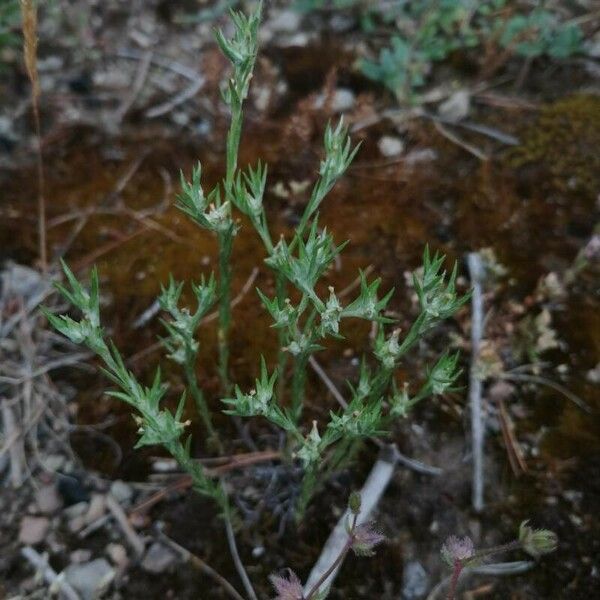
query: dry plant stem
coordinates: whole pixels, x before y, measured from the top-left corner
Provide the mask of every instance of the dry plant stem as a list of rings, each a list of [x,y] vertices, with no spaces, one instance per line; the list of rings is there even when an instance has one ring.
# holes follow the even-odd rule
[[[590,414],[592,413],[592,409],[580,398],[568,389],[552,380],[542,376],[523,373],[515,373],[509,372],[502,375],[501,378],[510,381],[523,381],[535,383],[546,386],[557,391],[563,395],[577,406],[583,411]]]
[[[348,405],[343,396],[316,359],[311,355],[308,360],[309,364],[326,386],[329,391],[342,408],[346,409]]]
[[[235,600],[245,600],[228,581],[199,557],[174,541],[161,531],[159,531],[159,537],[164,543],[179,554],[184,561],[189,563],[205,574],[218,584],[229,596]]]
[[[465,150],[483,162],[489,161],[489,157],[482,151],[478,148],[471,144],[466,142],[448,129],[441,123],[438,121],[434,121],[434,126],[439,133],[452,142]]]
[[[144,54],[139,66],[137,73],[130,92],[115,111],[114,118],[116,123],[120,124],[127,113],[132,107],[145,84],[149,71],[153,55],[153,50],[147,50]]]
[[[46,558],[39,554],[36,550],[29,546],[21,547],[21,553],[24,558],[41,573],[44,580],[50,585],[58,586],[62,595],[68,600],[80,600],[80,597],[71,585],[56,573],[48,564]]]
[[[145,116],[149,118],[155,118],[163,115],[169,112],[181,104],[194,97],[204,85],[205,79],[199,75],[196,80],[189,86],[165,102],[155,106],[149,109],[145,112]]]
[[[470,560],[473,561],[482,559],[494,555],[520,549],[522,545],[520,541],[517,540],[498,546],[476,552]],[[453,567],[453,571],[450,580],[448,596],[448,600],[454,600],[460,576],[465,569],[464,563],[460,560],[455,560]]]
[[[514,432],[514,424],[506,408],[504,400],[501,397],[498,402],[501,429],[511,467],[516,478],[522,473],[528,472],[528,468],[524,456]]]
[[[131,546],[139,557],[143,554],[145,545],[139,535],[135,532],[122,508],[116,500],[111,494],[106,494],[106,505],[112,514]]]
[[[3,450],[8,446],[10,461],[10,477],[11,483],[14,488],[20,487],[23,482],[23,472],[25,465],[25,456],[23,444],[23,436],[14,414],[13,409],[9,404],[8,399],[3,399],[1,407],[4,436],[7,440]]]
[[[26,70],[32,86],[32,102],[34,123],[37,141],[36,155],[38,188],[38,242],[41,268],[43,272],[47,271],[46,217],[45,194],[45,182],[41,138],[41,130],[39,108],[40,89],[37,68],[37,9],[33,0],[21,0],[21,10],[23,22],[22,27],[24,39],[24,50]]]
[[[252,453],[237,455],[230,457],[222,457],[225,463],[213,468],[205,468],[206,475],[213,477],[221,476],[229,471],[264,462],[275,460],[280,460],[282,455],[281,451],[263,451],[265,452]],[[145,512],[173,491],[187,489],[193,485],[193,478],[189,475],[185,475],[167,487],[158,491],[134,507],[130,514],[136,513]],[[204,460],[199,462],[204,465]]]
[[[481,565],[476,567],[466,567],[462,569],[462,574],[463,579],[471,575],[502,576],[521,574],[532,568],[536,564],[532,561],[512,561],[514,562],[498,563]],[[449,576],[436,585],[427,596],[426,600],[438,600],[441,596],[442,592],[447,589],[453,576]]]
[[[225,524],[227,539],[234,564],[237,571],[241,579],[246,592],[251,600],[258,600],[258,599],[239,555],[236,543],[235,536],[232,525],[231,520],[228,515],[225,515]]]
[[[471,359],[469,379],[469,399],[471,415],[471,428],[473,461],[472,504],[475,512],[482,512],[484,505],[483,493],[484,491],[483,452],[484,432],[485,428],[483,420],[482,407],[482,382],[477,373],[480,343],[483,335],[483,293],[482,289],[483,277],[483,266],[480,256],[476,253],[470,253],[467,258],[470,276],[473,289],[472,300],[471,347]]]
[[[352,538],[357,522],[358,515],[354,514],[350,531],[348,534],[347,539],[338,556],[327,570],[323,574],[306,595],[305,600],[311,600],[316,595],[332,573],[334,573],[339,567],[345,558],[352,546],[353,538]]]
[[[365,483],[360,491],[361,501],[361,510],[355,525],[359,525],[367,521],[379,502],[392,477],[394,470],[394,461],[383,454],[373,467]],[[325,544],[317,561],[311,571],[304,587],[305,590],[312,590],[316,582],[321,580],[324,573],[330,570],[331,563],[339,556],[347,541],[347,535],[346,526],[347,520],[351,515],[350,511],[346,511],[338,521]],[[320,586],[330,586],[335,578],[339,565],[329,572],[326,578],[321,581]]]

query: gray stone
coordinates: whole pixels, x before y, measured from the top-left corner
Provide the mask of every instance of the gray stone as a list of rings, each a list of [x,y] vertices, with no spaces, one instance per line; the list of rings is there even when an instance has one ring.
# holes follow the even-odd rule
[[[329,22],[330,28],[334,31],[340,33],[345,32],[353,28],[356,24],[356,19],[351,15],[345,14],[340,11],[335,13],[331,18]]]
[[[345,88],[337,88],[334,92],[331,101],[331,110],[336,113],[349,111],[354,107],[356,99],[354,92],[352,90]],[[323,107],[326,101],[324,95],[320,94],[316,99],[314,104],[315,108],[319,109]]]
[[[49,71],[58,71],[62,69],[64,65],[64,60],[60,56],[52,55],[44,58],[38,59],[37,63],[38,65],[38,69],[40,72]]]
[[[84,515],[80,515],[75,517],[74,517],[68,521],[67,526],[68,530],[73,533],[77,533],[84,528],[86,524],[86,520]]]
[[[298,32],[300,33],[284,35],[280,38],[278,42],[278,46],[285,48],[294,47],[303,47],[307,46],[310,40],[310,36],[305,32]]]
[[[441,117],[449,121],[456,122],[462,120],[468,115],[470,107],[470,93],[466,90],[459,90],[451,95],[448,99],[439,106],[438,113]]]
[[[111,485],[110,489],[110,493],[120,504],[127,503],[130,501],[133,495],[133,490],[131,486],[121,480],[115,480]]]
[[[114,543],[109,543],[106,548],[106,552],[109,557],[114,564],[121,570],[125,569],[129,562],[127,552],[124,546],[120,544]]]
[[[83,600],[92,600],[99,597],[109,586],[115,576],[115,571],[110,565],[107,560],[103,558],[99,558],[89,562],[80,564],[72,564],[64,571],[65,579],[80,595]]]
[[[417,600],[424,597],[428,590],[429,586],[429,576],[419,561],[410,561],[405,565],[403,573],[403,581],[402,596],[403,600]]]
[[[298,12],[291,10],[283,10],[269,20],[266,26],[275,32],[294,33],[298,31],[302,18],[302,17]]]
[[[141,564],[142,568],[152,573],[162,573],[175,563],[177,558],[173,551],[166,546],[158,542],[154,542],[147,552]]]
[[[85,521],[87,525],[95,521],[104,515],[106,508],[105,496],[101,494],[92,494],[90,502],[89,507],[85,515]]]
[[[19,542],[29,545],[35,545],[42,541],[45,537],[49,528],[49,520],[44,517],[25,516],[21,521],[19,532]]]
[[[0,273],[0,289],[3,296],[19,296],[28,299],[38,294],[46,285],[37,271],[26,266],[20,265],[15,263],[9,262],[5,268]]]
[[[82,516],[87,512],[89,507],[89,503],[85,501],[70,505],[63,510],[63,514],[67,520]]]
[[[92,550],[82,548],[72,551],[69,556],[69,559],[72,564],[81,564],[85,563],[91,559],[92,555]]]
[[[378,142],[378,148],[381,154],[386,157],[392,157],[400,155],[404,150],[404,142],[400,138],[393,136],[382,136]]]
[[[44,485],[37,489],[35,495],[35,501],[38,509],[41,513],[50,515],[56,512],[62,505],[62,499],[59,495],[55,484],[47,484],[49,485]]]

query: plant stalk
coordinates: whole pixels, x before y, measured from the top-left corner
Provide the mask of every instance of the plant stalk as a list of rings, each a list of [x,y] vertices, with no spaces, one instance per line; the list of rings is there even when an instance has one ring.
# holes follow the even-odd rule
[[[278,379],[277,388],[278,392],[277,396],[280,403],[284,402],[284,396],[286,380],[286,370],[288,355],[284,348],[286,344],[286,333],[284,328],[280,328],[278,331],[278,354],[277,358],[278,370]],[[286,285],[285,276],[278,272],[276,274],[276,294],[279,307],[284,306],[286,294]]]
[[[219,373],[222,389],[225,394],[229,393],[231,385],[230,384],[228,371],[229,355],[229,332],[231,321],[231,281],[232,277],[231,258],[233,239],[233,224],[230,230],[218,233],[219,256],[218,254],[219,268],[219,285],[218,338],[219,360]]]
[[[224,450],[217,433],[213,426],[210,414],[206,400],[202,391],[198,384],[197,376],[194,364],[194,356],[189,354],[186,358],[184,369],[188,385],[195,403],[198,412],[205,426],[209,437],[209,441],[220,454]]]
[[[292,379],[292,400],[291,405],[293,418],[296,423],[300,420],[303,410],[304,398],[305,394],[306,376],[309,354],[306,352],[294,357],[294,367]]]
[[[306,595],[305,600],[312,600],[316,595],[318,593],[321,586],[337,568],[342,562],[352,546],[354,533],[356,526],[358,514],[354,514],[353,516],[351,528],[346,542],[340,553],[336,559],[331,565],[323,574]]]
[[[460,560],[456,560],[453,567],[453,571],[450,583],[448,595],[448,600],[454,600],[457,587],[460,575],[463,569],[463,565]]]

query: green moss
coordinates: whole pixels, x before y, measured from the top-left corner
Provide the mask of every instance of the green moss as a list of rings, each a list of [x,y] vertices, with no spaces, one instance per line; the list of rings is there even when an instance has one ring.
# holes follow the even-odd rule
[[[595,194],[600,186],[600,155],[597,150],[600,146],[600,96],[577,94],[542,108],[535,123],[527,127],[521,135],[522,144],[510,152],[507,156],[508,164],[513,167],[520,167],[537,164],[549,172],[552,178],[552,183],[560,190],[570,190]]]

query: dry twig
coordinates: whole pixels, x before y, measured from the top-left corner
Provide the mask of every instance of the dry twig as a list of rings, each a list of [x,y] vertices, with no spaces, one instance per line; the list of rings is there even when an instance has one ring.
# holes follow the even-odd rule
[[[484,504],[483,494],[484,490],[484,481],[483,448],[485,428],[481,404],[482,382],[477,372],[480,345],[483,334],[483,286],[484,269],[481,257],[476,253],[470,253],[467,258],[470,276],[473,289],[472,298],[471,347],[471,360],[469,378],[469,399],[471,414],[471,426],[473,461],[473,475],[472,502],[474,510],[480,513],[483,508]]]

